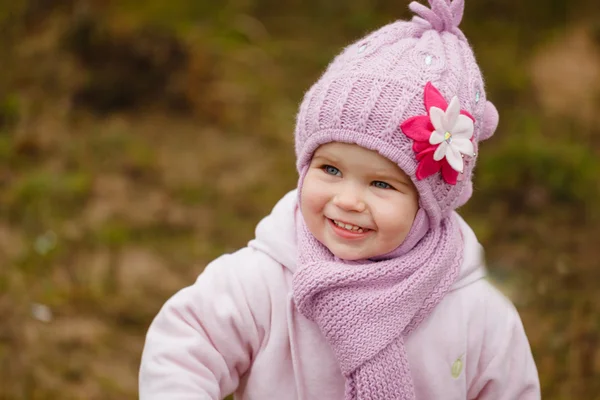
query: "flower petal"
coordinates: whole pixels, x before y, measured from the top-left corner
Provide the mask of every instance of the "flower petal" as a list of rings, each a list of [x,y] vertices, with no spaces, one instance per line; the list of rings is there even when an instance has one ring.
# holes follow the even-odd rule
[[[438,132],[443,135],[447,131],[449,127],[444,125],[445,114],[443,110],[439,108],[435,107],[431,107],[429,113],[429,117],[434,128]]]
[[[432,156],[432,152],[429,152],[419,163],[418,168],[417,166],[416,176],[418,180],[424,179],[436,173],[440,170],[442,163],[434,160]]]
[[[452,145],[449,145],[445,155],[448,162],[453,169],[459,172],[463,172],[463,170],[464,166],[462,157],[458,150],[454,149]]]
[[[432,132],[431,131],[431,135],[429,139],[429,143],[432,145],[436,145],[444,141],[445,140],[445,136],[440,133],[436,130]]]
[[[466,139],[470,139],[473,135],[474,130],[474,126],[473,121],[469,118],[463,115],[459,115],[454,126],[453,127],[451,132],[454,137],[458,137]]]
[[[413,150],[417,155],[417,161],[419,158],[420,153],[426,150],[431,148],[433,152],[435,150],[435,146],[431,146],[428,142],[424,141],[422,142],[418,141],[414,141],[413,144]]]
[[[425,87],[424,96],[424,101],[427,112],[429,112],[431,107],[436,107],[445,110],[448,106],[447,102],[437,88],[435,88],[431,82],[428,82]]]
[[[453,127],[455,126],[458,117],[460,113],[460,103],[458,97],[454,96],[451,100],[446,110],[444,118],[444,125],[446,129],[452,132]]]
[[[451,145],[455,150],[470,157],[473,156],[474,152],[474,148],[473,144],[470,140],[461,138],[456,138],[452,141]]]
[[[436,146],[431,146],[429,145],[421,151],[416,153],[418,154],[416,156],[417,161],[420,161],[427,156],[430,156],[428,157],[433,158],[433,154],[436,148]],[[421,142],[419,143],[423,143],[425,142]]]
[[[434,154],[433,159],[437,161],[441,160],[446,154],[448,150],[448,143],[444,141],[445,142],[440,143]]]
[[[422,115],[414,116],[408,119],[402,123],[400,127],[403,133],[410,138],[416,141],[428,141],[432,131],[435,130],[428,116]]]
[[[447,161],[443,161],[445,162],[442,162],[441,170],[443,178],[445,182],[452,185],[456,185],[458,179],[459,173],[459,172],[455,170],[449,165]]]

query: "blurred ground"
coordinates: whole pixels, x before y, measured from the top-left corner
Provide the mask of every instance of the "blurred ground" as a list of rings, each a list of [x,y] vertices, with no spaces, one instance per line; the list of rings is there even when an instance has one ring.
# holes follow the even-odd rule
[[[244,245],[252,236],[255,224],[295,182],[292,135],[295,112],[304,92],[343,45],[380,25],[409,14],[404,2],[235,0],[222,3],[184,0],[134,2],[130,0],[30,0],[14,3],[0,2],[0,304],[0,399],[136,399],[137,373],[145,331],[163,302],[179,288],[190,284],[211,258]],[[482,146],[474,198],[462,211],[486,247],[492,279],[513,299],[520,311],[538,364],[545,399],[600,399],[600,245],[600,113],[600,11],[593,0],[549,0],[542,3],[501,0],[468,0],[463,28],[475,49],[487,80],[488,95],[501,111],[501,125],[495,137]]]

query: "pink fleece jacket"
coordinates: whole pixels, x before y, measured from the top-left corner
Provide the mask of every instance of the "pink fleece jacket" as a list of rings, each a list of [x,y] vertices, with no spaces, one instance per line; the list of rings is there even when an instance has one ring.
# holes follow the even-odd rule
[[[164,305],[149,329],[141,362],[139,388],[141,400],[221,399],[233,392],[238,400],[275,400],[343,399],[345,382],[334,355],[316,325],[298,313],[293,302],[291,290],[292,275],[296,267],[295,221],[294,216],[297,205],[297,191],[292,191],[280,200],[271,213],[258,224],[254,240],[246,247],[232,254],[223,255],[209,264],[193,285],[178,292]],[[540,387],[536,368],[520,318],[513,305],[485,279],[482,248],[468,225],[459,217],[465,244],[465,254],[459,277],[451,290],[427,319],[420,324],[405,341],[417,400],[487,399],[494,400],[540,399]]]

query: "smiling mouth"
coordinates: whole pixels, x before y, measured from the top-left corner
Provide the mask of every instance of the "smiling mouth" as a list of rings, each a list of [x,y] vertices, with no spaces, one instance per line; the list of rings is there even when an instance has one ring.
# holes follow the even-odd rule
[[[336,226],[347,231],[355,233],[364,233],[370,231],[370,229],[350,224],[335,220],[331,219],[329,220]]]

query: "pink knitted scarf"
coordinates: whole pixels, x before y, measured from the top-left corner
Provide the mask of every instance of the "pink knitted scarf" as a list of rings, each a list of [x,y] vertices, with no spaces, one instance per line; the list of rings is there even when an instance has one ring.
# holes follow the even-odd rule
[[[317,324],[333,349],[346,380],[345,400],[365,400],[416,399],[404,344],[406,338],[415,327],[426,318],[447,292],[457,277],[462,258],[462,238],[457,221],[452,216],[445,218],[437,228],[429,230],[421,240],[407,253],[388,260],[348,262],[338,259],[308,231],[303,219],[300,214],[297,219],[297,225],[299,264],[293,278],[293,291],[296,304],[301,314]]]

